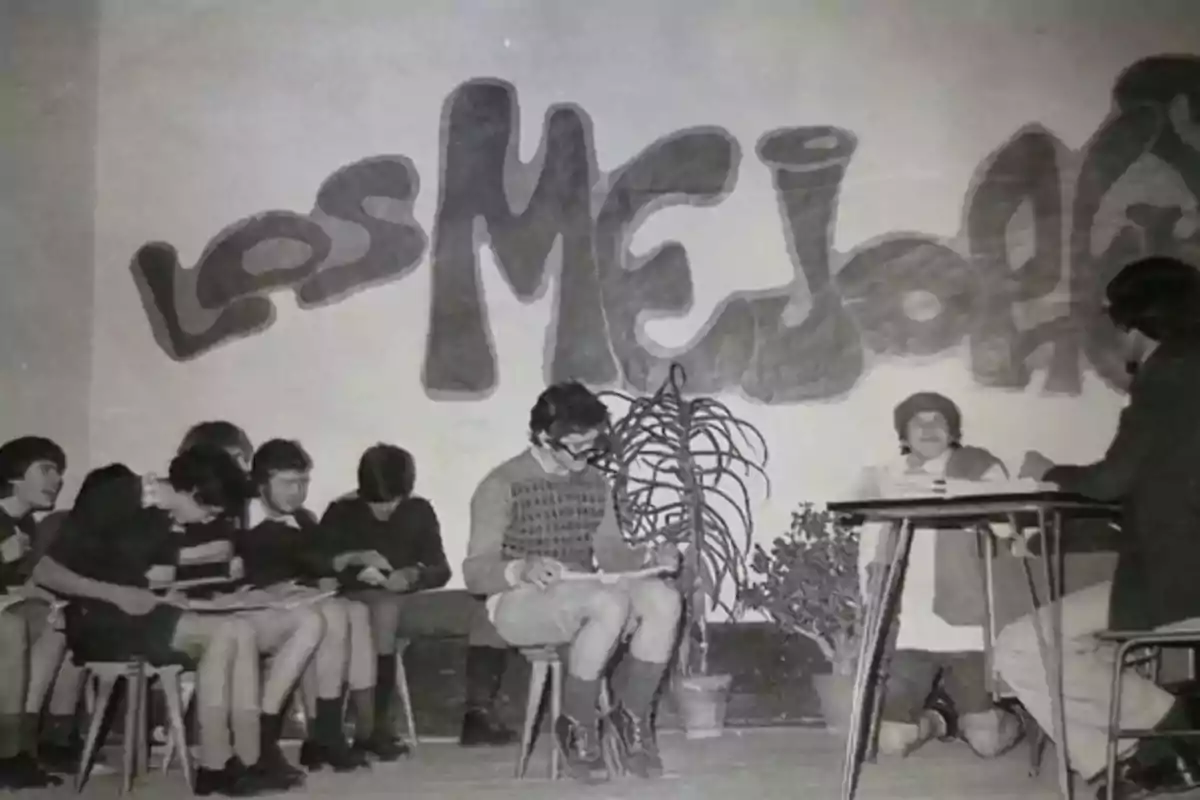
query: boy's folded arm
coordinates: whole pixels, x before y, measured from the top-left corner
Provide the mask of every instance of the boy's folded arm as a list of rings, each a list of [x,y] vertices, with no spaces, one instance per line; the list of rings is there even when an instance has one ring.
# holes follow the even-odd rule
[[[471,501],[471,517],[467,556],[463,563],[463,577],[467,588],[472,594],[491,595],[505,591],[518,583],[521,561],[503,558],[504,535],[510,520],[510,486],[494,474],[487,476],[476,490]]]

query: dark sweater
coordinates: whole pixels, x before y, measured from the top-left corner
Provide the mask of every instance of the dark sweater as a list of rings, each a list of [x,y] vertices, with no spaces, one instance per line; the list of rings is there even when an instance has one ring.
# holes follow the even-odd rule
[[[141,477],[130,475],[109,481],[79,499],[63,521],[60,532],[48,549],[47,557],[82,576],[111,584],[143,588],[148,586],[147,571],[155,566],[172,563],[179,544],[179,534],[175,532],[169,515],[161,509],[143,505],[143,483]]]
[[[415,566],[420,574],[410,591],[439,588],[449,581],[452,574],[444,552],[438,518],[431,504],[423,498],[411,497],[401,502],[387,519],[378,519],[367,502],[354,497],[346,497],[335,501],[328,507],[321,521],[322,535],[330,552],[339,554],[356,551],[376,551],[385,557],[396,571]],[[362,567],[354,567],[343,571],[339,578],[344,588],[351,589],[365,588],[355,578]]]
[[[1056,466],[1044,476],[1064,490],[1101,500],[1122,502],[1122,546],[1114,579],[1110,625],[1121,628],[1149,628],[1200,616],[1200,582],[1195,575],[1200,559],[1200,425],[1200,340],[1163,343],[1144,363],[1131,384],[1128,405],[1121,414],[1116,434],[1102,460],[1086,466]]]
[[[288,519],[263,519],[241,533],[236,540],[236,551],[244,563],[245,581],[248,585],[260,588],[292,581],[305,585],[314,585],[322,577],[333,576],[330,555],[322,545],[319,526],[315,517],[304,508]]]

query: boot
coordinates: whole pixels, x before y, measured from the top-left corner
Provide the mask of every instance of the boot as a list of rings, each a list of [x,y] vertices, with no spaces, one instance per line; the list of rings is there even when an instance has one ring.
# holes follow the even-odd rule
[[[292,765],[287,759],[280,746],[280,740],[282,735],[283,719],[281,714],[262,714],[260,724],[260,756],[258,762],[249,768],[250,772],[261,778],[263,783],[271,787],[286,790],[302,786],[305,781],[305,773]]]
[[[502,724],[497,718],[494,710],[507,666],[509,650],[505,648],[470,646],[467,653],[465,673],[466,683],[466,710],[463,718],[459,744],[466,747],[477,746],[505,746],[516,742],[518,738],[516,733]]]
[[[342,699],[318,699],[316,718],[312,721],[311,735],[302,745],[300,756],[300,764],[311,771],[318,771],[327,765],[336,772],[346,772],[369,766],[369,762],[363,754],[352,749],[347,741],[342,723]]]

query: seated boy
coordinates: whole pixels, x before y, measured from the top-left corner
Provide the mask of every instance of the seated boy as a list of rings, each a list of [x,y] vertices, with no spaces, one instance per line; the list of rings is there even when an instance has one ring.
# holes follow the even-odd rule
[[[297,442],[277,439],[263,443],[253,455],[252,474],[256,494],[249,504],[246,529],[237,537],[237,551],[243,562],[246,581],[252,586],[297,597],[296,584],[307,586],[316,594],[319,580],[333,575],[333,565],[322,545],[316,518],[305,508],[312,464],[310,457]],[[309,708],[309,735],[301,750],[300,763],[312,771],[328,766],[339,772],[367,766],[366,752],[391,760],[400,755],[383,746],[351,748],[344,737],[342,694],[348,682],[358,725],[358,735],[365,738],[372,730],[375,661],[366,606],[340,598],[330,598],[299,607],[322,617],[324,634],[303,676],[304,698]]]
[[[671,546],[654,550],[630,547],[621,536],[607,478],[589,462],[603,449],[609,419],[606,405],[582,384],[567,383],[550,386],[538,398],[528,423],[531,447],[490,471],[477,489],[471,502],[471,531],[463,573],[469,592],[488,595],[488,611],[501,637],[515,647],[570,644],[561,715],[554,723],[555,740],[574,779],[590,782],[608,779],[601,743],[598,704],[600,682],[613,653],[624,638],[631,635],[627,654],[620,662],[614,682],[615,708],[607,721],[618,735],[627,769],[643,778],[661,774],[662,766],[652,726],[652,706],[676,642],[682,602],[677,591],[658,579],[630,579],[612,585],[589,579],[563,580],[567,571],[582,573],[628,571],[654,565],[676,571],[680,565],[679,552]]]
[[[286,787],[255,769],[259,752],[257,659],[253,628],[236,616],[191,613],[149,591],[152,569],[170,558],[186,525],[204,523],[237,507],[242,501],[243,476],[235,463],[223,452],[193,448],[171,461],[166,482],[127,473],[111,478],[71,511],[57,540],[35,568],[34,577],[40,585],[71,600],[66,610],[67,636],[76,661],[145,659],[149,664],[196,663],[200,758],[194,789],[198,795],[218,794],[244,796]]]
[[[327,508],[321,523],[323,537],[336,556],[340,582],[345,596],[368,607],[372,636],[377,660],[374,714],[375,730],[371,740],[375,746],[403,752],[408,749],[397,737],[392,726],[392,710],[396,681],[397,640],[413,605],[413,593],[444,586],[452,575],[444,553],[437,514],[426,499],[412,496],[415,479],[414,459],[406,450],[391,445],[377,444],[363,453],[358,466],[358,492],[335,501]],[[367,566],[385,562],[387,567],[381,570]]]
[[[32,548],[36,533],[35,513],[53,509],[60,491],[67,458],[59,446],[48,439],[33,436],[16,439],[0,446],[0,673],[5,677],[0,683],[0,788],[30,788],[57,785],[61,780],[45,772],[36,760],[37,727],[41,706],[65,650],[65,638],[50,625],[51,605],[48,598],[38,597],[27,585],[32,567]]]
[[[1013,747],[1022,735],[1018,718],[995,707],[989,691],[984,652],[985,588],[977,537],[959,530],[918,531],[913,538],[898,614],[898,628],[891,631],[896,647],[888,665],[879,746],[883,753],[908,754],[933,737],[962,738],[980,757],[995,757]],[[984,449],[961,445],[962,421],[958,406],[942,395],[925,391],[911,396],[895,407],[894,422],[902,453],[896,462],[866,471],[860,495],[877,496],[882,484],[914,475],[961,480],[1003,480],[1008,476],[1002,463]],[[885,552],[882,527],[873,524],[864,530],[860,543],[860,576],[866,597],[870,577]]]
[[[244,566],[236,551],[236,542],[244,526],[252,485],[249,473],[252,452],[247,435],[231,422],[216,420],[196,424],[189,429],[180,445],[180,453],[191,448],[216,449],[237,462],[243,478],[241,501],[227,513],[202,523],[187,525],[170,562],[161,566],[155,573],[160,585],[191,586],[178,591],[188,598],[215,598],[244,586]],[[261,756],[255,768],[265,773],[265,779],[286,786],[294,787],[304,784],[305,774],[288,761],[280,746],[284,709],[323,636],[324,624],[319,611],[305,606],[288,609],[268,609],[242,615],[253,625],[259,652],[268,655],[260,702]]]

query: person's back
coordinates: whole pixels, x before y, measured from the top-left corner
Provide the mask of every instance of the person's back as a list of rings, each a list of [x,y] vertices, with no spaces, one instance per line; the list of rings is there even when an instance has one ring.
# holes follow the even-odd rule
[[[1140,604],[1149,624],[1160,625],[1200,615],[1200,581],[1196,581],[1196,568],[1200,561],[1200,337],[1161,344],[1141,367],[1130,390],[1130,405],[1123,414],[1138,428],[1137,441],[1122,442],[1119,436],[1109,450],[1128,449],[1130,454],[1114,462],[1111,472],[1070,487],[1092,496],[1122,501],[1126,551],[1136,551],[1144,569]],[[1112,489],[1123,482],[1129,487],[1124,497],[1115,495]],[[1128,589],[1131,600],[1136,592]]]
[[[1109,786],[1106,767],[1115,648],[1096,648],[1096,633],[1108,628],[1148,630],[1180,623],[1200,623],[1200,582],[1194,577],[1200,554],[1200,271],[1173,258],[1155,256],[1125,266],[1106,287],[1107,313],[1134,378],[1115,435],[1102,458],[1091,464],[1059,465],[1036,451],[1027,452],[1019,475],[1055,485],[1063,491],[1122,504],[1122,547],[1113,579],[1069,594],[1060,600],[1064,694],[1060,697],[1065,741],[1058,742],[1081,777],[1096,776],[1099,796],[1138,797],[1187,791],[1200,786],[1200,748],[1185,740],[1156,734],[1194,726],[1188,702],[1135,674],[1124,675],[1119,720],[1122,728],[1152,731],[1119,753],[1115,785]],[[997,638],[993,656],[1000,676],[1044,730],[1051,730],[1055,699],[1045,681],[1042,625],[1032,613],[1006,626]]]

